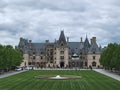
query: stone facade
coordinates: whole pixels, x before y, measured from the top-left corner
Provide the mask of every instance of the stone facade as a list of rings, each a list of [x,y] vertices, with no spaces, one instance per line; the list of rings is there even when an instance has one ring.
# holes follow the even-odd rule
[[[99,60],[102,49],[101,47],[97,45],[96,41],[96,37],[94,37],[91,39],[91,43],[89,43],[89,41],[87,37],[86,38],[84,42],[83,43],[82,37],[80,41],[81,42],[69,42],[69,38],[67,38],[67,41],[64,34],[64,30],[63,32],[62,30],[59,39],[60,40],[54,40],[56,41],[52,43],[47,40],[46,39],[45,43],[34,43],[30,40],[28,41],[27,39],[21,38],[18,46],[16,46],[16,49],[20,49],[23,54],[24,59],[22,63],[21,62],[21,66],[32,66],[30,65],[37,67],[41,67],[48,68],[46,67],[57,68],[72,68],[76,67],[81,68],[87,68],[91,66],[94,68],[96,68],[100,66]]]

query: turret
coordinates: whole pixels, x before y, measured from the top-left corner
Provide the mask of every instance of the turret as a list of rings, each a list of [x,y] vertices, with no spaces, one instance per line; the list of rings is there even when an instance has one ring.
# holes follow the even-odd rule
[[[90,46],[89,39],[88,41],[87,35],[84,43],[84,47],[87,48],[91,47]]]
[[[61,31],[60,38],[59,36],[58,44],[62,46],[65,45],[67,45],[66,39],[65,38],[64,31]]]
[[[67,37],[67,44],[69,41],[69,37]]]
[[[82,37],[80,38],[80,42],[83,42]]]
[[[48,46],[49,42],[49,40],[46,40],[46,48]]]
[[[32,49],[32,40],[29,40],[29,49]]]
[[[93,37],[91,40],[91,45],[94,44],[96,44],[96,37]]]

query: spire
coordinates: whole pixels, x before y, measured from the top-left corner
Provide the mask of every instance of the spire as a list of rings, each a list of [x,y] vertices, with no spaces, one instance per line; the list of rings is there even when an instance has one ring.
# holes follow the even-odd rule
[[[82,37],[80,38],[81,40],[80,42],[84,42],[82,40]]]
[[[87,35],[86,33],[86,37],[87,39]]]
[[[64,31],[61,31],[61,33],[59,39],[59,44],[62,43],[66,44],[66,39],[65,38]]]
[[[67,37],[67,42],[69,42],[69,37]]]
[[[90,46],[89,40],[88,39],[86,34],[86,40],[85,38],[84,46],[85,48],[89,48]]]

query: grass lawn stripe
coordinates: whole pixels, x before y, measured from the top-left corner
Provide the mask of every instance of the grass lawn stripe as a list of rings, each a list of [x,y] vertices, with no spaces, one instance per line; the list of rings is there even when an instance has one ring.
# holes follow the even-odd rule
[[[40,70],[32,71],[33,70],[25,72],[19,74],[8,77],[1,79],[0,80],[0,90],[120,90],[120,82],[114,79],[108,77],[104,75],[91,70],[84,71],[80,70],[81,71],[69,70]],[[37,75],[77,75],[82,77],[83,78],[72,80],[49,80],[37,79],[33,77]]]

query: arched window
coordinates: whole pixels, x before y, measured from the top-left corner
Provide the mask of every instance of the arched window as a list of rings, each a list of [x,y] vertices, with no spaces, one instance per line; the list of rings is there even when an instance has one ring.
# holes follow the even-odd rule
[[[28,65],[31,65],[33,63],[29,62]]]
[[[96,62],[92,62],[92,66],[96,66]]]
[[[65,44],[61,43],[61,47],[62,46]]]
[[[87,62],[85,62],[85,66],[87,66]]]

